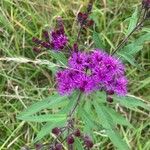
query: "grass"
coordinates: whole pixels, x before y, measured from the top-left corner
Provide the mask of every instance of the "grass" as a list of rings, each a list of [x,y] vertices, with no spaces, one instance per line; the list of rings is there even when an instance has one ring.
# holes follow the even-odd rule
[[[42,60],[50,60],[51,58],[48,53],[44,51],[40,54],[37,54],[32,51],[33,45],[31,41],[33,36],[41,37],[42,30],[46,28],[51,27],[55,24],[55,20],[57,16],[62,16],[66,26],[66,30],[72,41],[76,38],[75,31],[77,28],[76,23],[74,19],[77,13],[87,5],[88,1],[74,0],[64,0],[59,1],[53,0],[3,0],[0,3],[0,136],[1,134],[0,143],[0,150],[5,150],[9,149],[14,150],[18,150],[25,145],[29,145],[31,146],[34,139],[41,126],[40,124],[23,122],[16,119],[16,115],[31,104],[44,98],[51,94],[54,90],[54,81],[48,68],[47,65],[41,63],[41,61],[37,63],[35,62],[35,58]],[[93,11],[98,20],[97,24],[99,32],[101,32],[103,40],[105,41],[106,49],[113,50],[122,38],[127,28],[128,22],[127,18],[129,18],[134,11],[135,7],[139,5],[138,0],[135,0],[127,2],[124,0],[105,0],[99,1],[97,0],[94,6],[94,10]],[[136,59],[140,67],[139,69],[128,64],[126,64],[127,68],[127,75],[130,81],[129,92],[144,99],[146,101],[150,101],[150,58],[149,43],[145,43],[143,50],[137,54]],[[131,149],[144,150],[150,150],[150,143],[149,139],[150,135],[150,119],[148,114],[144,110],[140,112],[135,112],[127,110],[123,110],[134,126],[136,130],[121,128],[124,136],[128,144],[131,145]],[[109,140],[106,137],[100,136],[97,144],[98,149],[113,149],[113,147]],[[130,40],[133,40],[145,31],[150,32],[150,30],[145,27],[142,31],[135,34]],[[91,39],[91,31],[87,33],[86,38],[87,42]],[[45,137],[45,142],[49,139]]]

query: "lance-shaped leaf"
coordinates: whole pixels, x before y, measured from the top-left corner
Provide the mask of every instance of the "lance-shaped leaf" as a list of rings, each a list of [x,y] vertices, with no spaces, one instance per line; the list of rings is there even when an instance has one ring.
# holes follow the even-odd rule
[[[65,96],[55,95],[53,95],[45,99],[43,99],[43,100],[33,104],[33,105],[30,106],[25,110],[18,115],[18,119],[20,117],[24,117],[32,115],[44,109],[49,108],[49,109],[52,108],[60,107],[62,104],[67,103],[67,97]]]

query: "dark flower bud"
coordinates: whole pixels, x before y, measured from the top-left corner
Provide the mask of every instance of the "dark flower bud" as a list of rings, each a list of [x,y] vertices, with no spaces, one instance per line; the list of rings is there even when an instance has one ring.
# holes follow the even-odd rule
[[[73,47],[73,51],[76,52],[78,52],[78,44],[76,43],[74,43]]]
[[[143,6],[145,9],[149,9],[150,7],[150,0],[143,0],[142,2]]]
[[[82,17],[83,13],[79,12],[78,14],[78,18],[79,20],[83,18]]]
[[[41,150],[42,146],[42,144],[38,144],[40,143],[36,144],[35,145],[35,150]]]
[[[88,18],[88,14],[86,13],[85,12],[82,16],[82,19],[85,20]]]
[[[56,127],[52,129],[52,133],[56,135],[59,135],[60,131],[61,131],[60,128]]]
[[[33,50],[34,51],[38,53],[41,52],[41,48],[37,47],[34,47]]]
[[[67,138],[67,142],[69,145],[74,143],[74,137],[71,135],[70,134]]]
[[[93,4],[91,3],[93,2],[89,2],[87,9],[87,12],[90,13],[92,9]]]
[[[76,137],[80,137],[81,135],[81,133],[79,129],[77,129],[74,133],[74,134]]]
[[[108,95],[113,95],[114,93],[114,91],[112,90],[110,90],[108,91],[107,92]]]
[[[43,35],[47,41],[48,39],[49,41],[49,35],[48,31],[43,31]]]
[[[107,97],[107,101],[110,103],[114,102],[113,101],[113,98],[111,97]]]
[[[47,42],[42,42],[41,45],[46,48],[50,48],[50,44]]]
[[[33,36],[32,41],[37,44],[41,44],[42,41],[35,37],[34,38]]]
[[[62,150],[62,148],[63,148],[61,143],[58,143],[57,145],[56,143],[55,150]]]
[[[59,28],[59,34],[64,34],[65,32],[63,27],[61,28]]]
[[[93,20],[88,20],[86,25],[89,26],[87,27],[93,26],[94,22]]]
[[[84,139],[84,143],[87,148],[92,148],[94,144],[92,140],[91,140],[89,136],[85,136]]]

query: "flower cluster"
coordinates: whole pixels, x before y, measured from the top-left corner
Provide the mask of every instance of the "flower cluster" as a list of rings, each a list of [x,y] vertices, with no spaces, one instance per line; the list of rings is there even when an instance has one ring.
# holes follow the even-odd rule
[[[88,19],[89,15],[88,17],[88,13],[83,13],[79,12],[78,15],[78,20],[79,24],[83,27],[89,27],[93,25],[94,23],[95,22],[91,19]]]
[[[45,41],[43,41],[35,37],[31,40],[35,43],[39,46],[39,47],[35,47],[34,50],[37,51],[38,51],[40,47],[42,47],[46,48],[47,49],[52,49],[56,51],[62,50],[67,44],[68,40],[67,36],[65,34],[64,28],[63,24],[60,19],[56,21],[58,21],[58,28],[56,28],[48,32],[49,31],[45,31],[44,30],[43,35],[45,39]]]
[[[74,143],[76,138],[81,139],[79,140],[83,141],[84,147],[88,149],[91,149],[92,148],[94,144],[92,140],[88,135],[81,133],[82,132],[78,129],[74,129],[73,132],[66,136],[68,137],[65,138],[68,145],[68,146],[72,146]],[[63,148],[62,143],[60,142],[58,143],[57,141],[51,145],[50,146],[52,150],[62,150]],[[52,133],[56,135],[58,137],[64,132],[64,128],[60,128],[56,127],[52,129]]]
[[[51,45],[54,50],[59,50],[64,48],[68,41],[68,39],[66,35],[64,33],[64,29],[62,28],[60,29],[59,29],[55,31],[55,30],[51,32],[51,42],[50,40]]]
[[[92,9],[93,3],[94,2],[90,1],[87,8],[87,12],[82,12],[84,13],[80,12],[78,13],[77,20],[81,27],[85,28],[86,29],[88,27],[92,26],[94,23],[95,22],[91,19],[89,19],[89,14],[90,14]]]
[[[113,56],[111,56],[108,54],[98,49],[95,49],[95,50],[88,53],[84,52],[74,52],[70,58],[69,59],[68,64],[68,68],[63,70],[59,71],[56,76],[58,88],[59,93],[63,95],[64,94],[71,94],[73,90],[77,89],[83,92],[88,94],[94,91],[99,90],[103,90],[107,92],[108,93],[120,95],[125,95],[127,92],[127,80],[124,74],[125,68],[121,61]]]

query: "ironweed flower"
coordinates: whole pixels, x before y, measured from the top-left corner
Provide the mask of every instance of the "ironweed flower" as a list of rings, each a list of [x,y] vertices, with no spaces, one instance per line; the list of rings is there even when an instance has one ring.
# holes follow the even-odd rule
[[[52,29],[54,30],[49,31],[45,31],[44,30],[43,35],[45,39],[45,41],[39,39],[35,37],[33,37],[32,41],[38,45],[39,46],[43,47],[47,49],[51,49],[56,51],[60,51],[61,50],[66,46],[68,42],[68,38],[65,33],[63,23],[60,18],[60,16],[57,21],[57,26],[59,27]],[[34,49],[36,49],[35,47]]]
[[[64,48],[66,45],[68,41],[68,39],[64,32],[64,30],[65,29],[61,28],[57,30],[53,30],[50,35],[51,35],[50,40],[50,44],[52,48],[52,49],[56,50],[60,50]]]
[[[94,91],[99,90],[105,90],[107,94],[108,92],[114,94],[121,95],[125,95],[127,92],[127,80],[124,74],[125,70],[124,66],[119,59],[113,56],[108,55],[107,53],[102,51],[98,49],[96,49],[91,52],[87,53],[83,52],[73,52],[72,56],[69,58],[68,63],[68,68],[64,70],[61,70],[57,73],[56,78],[58,87],[57,87],[60,94],[64,95],[65,94],[71,94],[73,90],[77,89],[83,92],[88,94]]]

